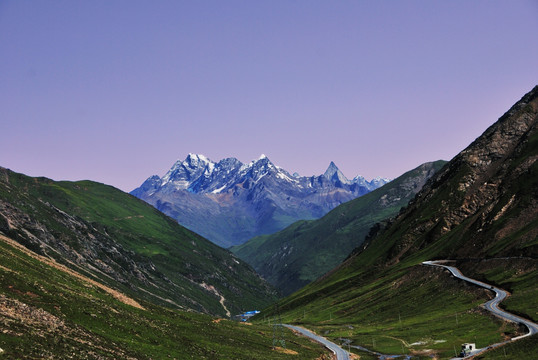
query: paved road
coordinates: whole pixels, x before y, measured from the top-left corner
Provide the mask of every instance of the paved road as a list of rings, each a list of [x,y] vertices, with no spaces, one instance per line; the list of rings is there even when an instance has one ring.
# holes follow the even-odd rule
[[[288,325],[284,324],[285,327],[295,330],[299,332],[303,335],[308,337],[322,344],[330,350],[335,354],[338,360],[350,360],[349,353],[343,349],[339,346],[323,337],[317,335],[301,327],[294,326],[292,325]]]
[[[422,264],[427,265],[442,267],[447,269],[456,277],[479,286],[483,287],[492,291],[496,294],[495,298],[485,303],[484,306],[487,310],[504,319],[514,322],[523,324],[528,327],[529,332],[522,336],[511,339],[514,340],[533,335],[538,333],[538,324],[531,321],[505,311],[498,307],[499,303],[508,296],[508,292],[499,288],[497,288],[489,284],[464,276],[456,267],[445,265],[437,261],[426,261]]]
[[[450,271],[452,275],[458,278],[487,289],[493,291],[496,295],[494,299],[490,300],[484,304],[484,307],[495,315],[509,321],[523,324],[527,327],[529,331],[527,334],[517,337],[512,338],[511,341],[512,341],[531,336],[538,333],[538,324],[531,321],[505,311],[498,307],[499,303],[507,297],[509,293],[504,290],[474,279],[464,276],[458,268],[452,266],[444,265],[442,261],[424,261],[423,265],[435,266],[444,268]],[[471,355],[475,355],[494,347],[499,346],[507,342],[503,342],[501,343],[493,344],[483,349],[479,349]]]
[[[531,336],[538,333],[538,324],[518,316],[505,311],[499,308],[497,305],[509,295],[506,291],[480,281],[464,276],[456,267],[445,265],[440,261],[424,261],[423,265],[435,266],[444,268],[448,270],[456,277],[492,291],[496,294],[495,298],[485,303],[484,307],[495,315],[512,322],[521,323],[528,327],[529,332],[527,334],[510,339],[512,341]],[[349,353],[334,343],[303,328],[291,325],[283,325],[289,328],[295,330],[308,337],[322,344],[336,354],[338,360],[349,360]],[[494,344],[482,349],[478,349],[471,355],[476,355],[489,349],[502,345],[507,342]]]

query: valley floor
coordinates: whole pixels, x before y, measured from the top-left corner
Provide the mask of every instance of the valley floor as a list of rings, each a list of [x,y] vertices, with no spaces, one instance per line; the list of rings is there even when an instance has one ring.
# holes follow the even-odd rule
[[[494,316],[483,307],[486,300],[492,298],[491,292],[454,278],[446,271],[436,268],[417,265],[394,273],[380,273],[376,280],[365,282],[361,289],[352,289],[349,284],[360,280],[362,276],[350,274],[340,281],[326,285],[319,298],[310,298],[308,287],[280,303],[281,316],[284,322],[303,326],[325,336],[338,344],[347,343],[352,351],[363,359],[374,359],[378,356],[360,349],[360,347],[383,354],[404,355],[417,359],[425,358],[449,359],[459,355],[462,343],[476,343],[477,348],[483,348],[527,334],[527,328]],[[533,353],[538,349],[535,335],[506,345],[507,359],[516,359],[525,351]],[[495,358],[496,353],[504,351],[503,346],[480,355],[481,359]],[[508,300],[523,301],[518,290]],[[531,268],[528,275],[534,280],[537,274]],[[531,291],[527,303],[536,300]],[[510,351],[517,355],[510,357]],[[507,299],[507,308],[511,307]],[[306,306],[297,306],[304,302]],[[516,344],[521,344],[520,350]]]

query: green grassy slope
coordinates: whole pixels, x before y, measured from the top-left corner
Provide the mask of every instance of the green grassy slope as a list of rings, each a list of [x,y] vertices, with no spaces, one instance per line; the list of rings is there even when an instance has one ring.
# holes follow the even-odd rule
[[[0,168],[0,230],[37,252],[46,254],[97,279],[121,290],[156,303],[174,307],[193,309],[218,315],[226,315],[226,310],[219,302],[222,295],[225,299],[224,304],[232,314],[265,306],[276,300],[276,294],[248,265],[236,258],[232,254],[184,228],[143,201],[109,186],[89,181],[71,182],[57,182],[42,178],[32,178]]]
[[[357,344],[386,353],[399,354],[404,353],[427,357],[450,358],[463,342],[475,342],[480,348],[523,331],[514,324],[502,321],[485,312],[479,305],[492,296],[489,292],[453,278],[445,270],[427,268],[419,264],[425,260],[451,258],[464,274],[505,288],[513,293],[503,306],[511,311],[535,320],[538,315],[538,226],[538,111],[538,88],[537,86],[482,135],[441,170],[432,179],[397,218],[373,236],[365,248],[357,249],[347,261],[327,275],[278,303],[285,321],[301,323],[328,333],[331,338],[349,337]],[[523,341],[520,349],[515,344],[506,349],[511,358],[538,353],[538,343],[535,338]],[[485,359],[504,357],[504,348],[480,356]]]
[[[253,266],[258,273],[287,295],[309,283],[335,267],[345,259],[353,249],[361,245],[372,226],[378,222],[396,215],[414,196],[427,180],[447,162],[438,161],[421,165],[374,191],[339,206],[320,219],[311,221],[300,221],[275,234],[257,237],[244,244],[231,248],[236,255]]]
[[[31,359],[44,358],[69,359],[288,359],[294,356],[273,349],[272,327],[255,325],[250,326],[226,320],[219,320],[203,314],[174,310],[140,300],[143,310],[122,303],[100,288],[85,280],[44,263],[27,251],[22,251],[0,236],[0,350],[0,359]],[[328,359],[327,351],[320,346],[305,339],[297,337],[286,330],[284,336],[287,349],[299,353],[294,358],[309,359]]]
[[[420,266],[411,267],[407,265],[397,269],[393,268],[389,270],[376,273],[375,277],[368,273],[354,272],[350,273],[343,279],[326,283],[321,288],[317,286],[314,292],[308,287],[279,304],[285,321],[302,324],[334,339],[345,338],[353,340],[353,344],[358,345],[387,354],[423,354],[429,356],[434,355],[444,359],[454,355],[453,348],[459,348],[463,342],[475,342],[479,347],[501,341],[507,336],[515,336],[518,332],[516,327],[498,320],[487,314],[478,307],[490,295],[485,291],[477,290],[465,285],[436,269],[427,269]]]

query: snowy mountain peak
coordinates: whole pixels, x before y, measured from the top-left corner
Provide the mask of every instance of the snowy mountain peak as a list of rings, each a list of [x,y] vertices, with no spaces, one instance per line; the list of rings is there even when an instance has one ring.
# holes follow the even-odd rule
[[[270,160],[267,156],[263,155],[259,158],[259,159],[253,162],[254,164],[264,166],[269,166],[275,168],[277,167],[270,161]]]
[[[382,186],[390,182],[392,180],[387,178],[376,177],[370,181],[370,185],[373,187],[377,188]]]
[[[207,164],[214,164],[212,161],[203,155],[197,154],[189,153],[187,157],[182,163],[187,164],[192,167],[196,167],[203,166]]]
[[[191,184],[200,177],[209,178],[213,172],[216,164],[203,155],[189,153],[185,160],[178,160],[166,174],[162,178],[161,186],[165,186],[167,184],[172,184],[175,189],[190,189]]]

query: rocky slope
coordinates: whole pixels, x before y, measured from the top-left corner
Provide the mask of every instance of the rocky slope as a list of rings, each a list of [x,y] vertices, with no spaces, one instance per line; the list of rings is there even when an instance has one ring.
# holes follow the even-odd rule
[[[332,269],[344,260],[352,250],[362,244],[370,229],[376,223],[396,215],[416,194],[430,177],[447,162],[438,161],[424,164],[406,173],[387,184],[363,196],[340,205],[318,220],[302,221],[293,224],[285,229],[273,234],[254,238],[243,244],[230,248],[236,255],[250,264],[261,275],[285,295],[292,293]]]
[[[270,304],[277,294],[246,264],[227,251],[184,228],[146,203],[112,187],[88,181],[74,182],[57,182],[43,178],[31,178],[0,167],[0,232],[39,254],[55,260],[64,265],[113,288],[157,304],[224,316]]]
[[[457,156],[430,181],[383,236],[392,239],[385,244],[390,246],[387,259],[391,262],[396,262],[421,250],[437,249],[435,256],[450,258],[480,258],[498,256],[538,256],[538,108],[538,87],[527,94],[483,134]],[[400,238],[395,238],[397,232]]]
[[[345,325],[360,325],[360,330],[351,331],[348,336],[357,344],[372,348],[370,338],[389,337],[402,340],[402,352],[418,353],[443,359],[454,356],[453,349],[472,339],[481,347],[516,336],[519,330],[515,324],[504,323],[484,312],[481,306],[491,293],[457,281],[444,271],[421,266],[422,261],[436,259],[454,259],[456,267],[461,267],[466,275],[509,290],[511,295],[504,305],[506,309],[536,321],[538,310],[538,115],[538,85],[518,102],[483,134],[439,171],[393,221],[376,228],[363,246],[357,248],[347,260],[331,272],[285,299],[279,304],[284,320],[307,323],[331,331],[343,331]],[[510,358],[527,358],[538,350],[535,338],[510,348],[516,352]]]
[[[151,204],[183,225],[223,247],[240,244],[257,235],[272,233],[282,229],[297,220],[319,218],[338,205],[367,193],[388,182],[388,180],[379,178],[367,182],[361,175],[349,181],[340,171],[335,164],[331,163],[326,172],[321,176],[303,177],[292,175],[275,165],[264,155],[247,165],[234,158],[224,159],[216,163],[201,155],[189,154],[185,160],[176,162],[162,178],[156,175],[150,177],[138,188],[130,193]]]

